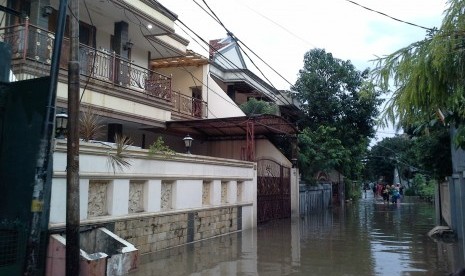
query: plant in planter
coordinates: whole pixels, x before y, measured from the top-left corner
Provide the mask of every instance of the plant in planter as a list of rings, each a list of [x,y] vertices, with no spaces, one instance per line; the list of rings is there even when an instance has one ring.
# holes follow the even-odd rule
[[[165,158],[169,158],[177,154],[165,144],[163,138],[160,136],[150,145],[148,154],[151,158],[155,153],[161,153]]]
[[[99,116],[97,115],[91,107],[89,107],[85,112],[81,113],[80,118],[80,124],[79,126],[80,136],[83,140],[87,142],[91,140],[95,140],[103,134],[103,126],[100,122]]]
[[[121,136],[117,134],[115,137],[115,148],[112,148],[106,152],[108,157],[107,161],[110,168],[111,167],[114,173],[116,173],[116,170],[122,171],[126,168],[128,168],[132,165],[128,159],[129,156],[126,154],[127,148],[133,144],[133,142],[129,137],[122,135]]]
[[[98,116],[91,107],[88,107],[86,111],[81,113],[80,118],[80,123],[79,127],[81,139],[86,142],[92,141],[103,145],[109,148],[107,152],[107,164],[116,174],[116,170],[122,171],[126,168],[130,167],[131,165],[126,154],[127,148],[132,145],[132,141],[129,137],[122,135],[115,135],[115,141],[113,145],[99,141],[94,141],[102,136],[104,126],[100,122],[99,114]]]

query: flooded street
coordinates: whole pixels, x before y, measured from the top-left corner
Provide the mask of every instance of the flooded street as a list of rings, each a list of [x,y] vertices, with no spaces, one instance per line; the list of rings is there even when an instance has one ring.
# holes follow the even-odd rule
[[[292,220],[282,220],[260,225],[258,229],[245,231],[155,253],[150,255],[142,256],[140,268],[133,275],[312,275],[447,275],[463,265],[463,251],[454,243],[435,242],[425,234],[434,227],[434,204],[403,202],[396,205],[388,205],[374,199],[369,195],[356,204],[349,204],[342,208],[335,208],[323,213]]]

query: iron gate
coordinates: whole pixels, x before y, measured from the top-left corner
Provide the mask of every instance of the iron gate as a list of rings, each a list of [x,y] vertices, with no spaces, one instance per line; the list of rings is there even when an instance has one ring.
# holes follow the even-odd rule
[[[290,173],[291,169],[283,166],[275,161],[270,159],[261,159],[257,161],[257,203],[258,221],[259,223],[277,219],[286,218],[291,217],[291,207],[290,184]]]

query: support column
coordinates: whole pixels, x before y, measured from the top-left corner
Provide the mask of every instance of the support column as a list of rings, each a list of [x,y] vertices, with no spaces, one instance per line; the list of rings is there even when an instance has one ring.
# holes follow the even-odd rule
[[[213,205],[220,205],[221,203],[221,180],[213,180],[210,187],[210,204]]]
[[[173,186],[172,196],[173,204],[173,209],[197,208],[202,207],[202,194],[203,180],[177,180]]]
[[[48,29],[49,18],[50,14],[44,14],[44,7],[46,6],[50,6],[50,0],[31,0],[30,3],[30,11],[29,18],[30,24],[38,26],[45,29]]]
[[[144,189],[144,207],[145,211],[150,212],[157,212],[161,210],[161,180],[150,180],[145,184]]]
[[[112,48],[113,48],[117,55],[121,56],[124,59],[129,59],[129,54],[130,50],[124,46],[129,40],[128,23],[123,21],[114,23],[114,36]],[[128,85],[130,82],[129,73],[129,69],[128,65],[120,62],[116,59],[116,74],[115,79],[118,84],[123,85]]]
[[[110,185],[109,183],[108,192],[108,209],[109,215],[113,216],[124,215],[128,214],[129,189],[129,183],[130,183],[129,179],[114,179]]]
[[[237,181],[228,181],[227,184],[227,199],[226,199],[228,204],[235,204],[237,201]]]

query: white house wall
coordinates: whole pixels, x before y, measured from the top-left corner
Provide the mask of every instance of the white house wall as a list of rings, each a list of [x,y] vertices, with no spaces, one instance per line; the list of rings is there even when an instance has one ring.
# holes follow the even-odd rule
[[[171,112],[154,107],[135,102],[130,100],[124,99],[94,91],[91,90],[87,87],[81,102],[105,109],[112,113],[118,113],[130,117],[146,118],[147,120],[166,121],[171,118]],[[68,92],[67,84],[63,83],[58,83],[57,96],[64,99],[67,99],[67,90]],[[81,84],[80,94],[83,92],[83,88]]]
[[[259,139],[255,140],[255,156],[257,160],[261,158],[270,158],[283,165],[287,167],[292,167],[292,163],[271,143],[268,139]]]
[[[209,75],[209,65],[205,65],[203,66],[175,67],[169,68],[163,68],[157,69],[157,72],[168,76],[172,75],[172,85],[173,91],[180,91],[182,95],[192,96],[190,87],[198,86],[202,86],[202,100],[208,103],[208,118],[215,118],[236,117],[245,115],[242,111],[225,92]]]
[[[208,78],[207,82],[209,87],[208,92],[208,118],[216,118],[235,117],[244,116],[244,113],[237,105],[227,94],[213,79],[207,70],[209,68],[203,68],[206,70],[205,74]]]
[[[246,140],[224,140],[222,141],[213,141],[205,142],[206,146],[202,148],[207,151],[201,153],[209,156],[213,156],[221,158],[241,159],[241,149],[246,149],[247,144]],[[279,163],[284,166],[288,167],[292,167],[292,163],[267,139],[255,139],[255,159],[258,160],[262,158],[269,158]]]
[[[167,17],[141,1],[137,0],[121,0],[124,2],[129,6],[131,6],[135,9],[149,16],[153,19],[158,21],[171,28],[174,29],[174,22],[170,19]]]
[[[181,92],[181,94],[191,97],[192,95],[191,91],[191,87],[202,86],[202,90],[203,100],[206,101],[204,94],[206,89],[203,85],[203,74],[202,67],[192,66],[187,67],[178,67],[160,68],[155,70],[160,73],[168,76],[172,75],[172,90],[174,91]]]

